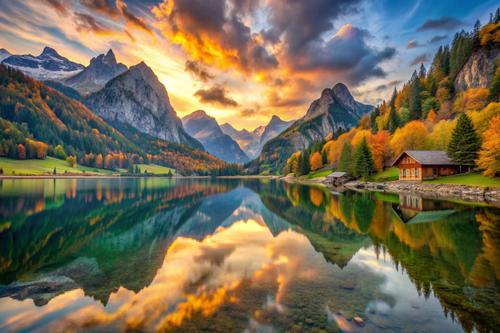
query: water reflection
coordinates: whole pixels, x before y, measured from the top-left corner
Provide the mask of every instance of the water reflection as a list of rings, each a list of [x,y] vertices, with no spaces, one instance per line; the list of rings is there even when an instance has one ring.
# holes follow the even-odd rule
[[[201,180],[148,179],[50,180],[5,180],[0,182],[0,331],[112,331],[117,330],[195,332],[272,332],[276,331],[347,332],[458,332],[465,331],[494,332],[500,325],[500,215],[498,209],[380,194],[355,193],[333,194],[320,188],[261,181],[219,181]]]

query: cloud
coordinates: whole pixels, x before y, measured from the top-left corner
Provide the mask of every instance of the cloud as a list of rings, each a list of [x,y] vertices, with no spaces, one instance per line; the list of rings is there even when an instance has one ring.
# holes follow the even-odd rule
[[[235,107],[239,105],[235,100],[227,96],[227,90],[224,86],[220,85],[216,85],[206,89],[201,89],[195,92],[194,96],[198,97],[199,100],[203,103],[211,104],[226,107]]]
[[[435,30],[452,30],[457,28],[461,26],[462,22],[454,18],[448,17],[441,17],[443,18],[435,19],[429,19],[422,24],[417,30],[418,31]]]
[[[439,42],[447,39],[449,37],[446,35],[435,35],[437,36],[433,36],[429,41],[429,44],[431,44]]]
[[[239,114],[243,117],[251,117],[255,115],[257,111],[254,109],[250,108],[246,108],[241,110],[240,110]]]
[[[406,47],[407,49],[411,49],[415,48],[420,47],[420,45],[417,41],[413,40],[411,40],[407,43]]]
[[[59,15],[65,16],[69,14],[69,11],[67,7],[66,1],[62,0],[42,0],[56,10]]]
[[[100,34],[111,32],[111,30],[107,27],[98,22],[97,22],[95,18],[87,14],[75,12],[74,17],[75,23],[77,27],[77,31],[82,32],[84,31],[97,33]]]
[[[428,60],[429,62],[429,55],[426,53],[424,53],[414,58],[410,64],[410,67],[427,62]]]
[[[127,24],[133,27],[137,28],[146,32],[152,35],[152,30],[146,22],[145,20],[133,14],[128,8],[127,4],[122,0],[116,0],[114,4],[108,0],[80,0],[80,3],[89,10],[95,13],[106,16],[113,19],[123,18]]]
[[[338,72],[342,78],[353,86],[370,77],[386,77],[385,71],[379,66],[381,62],[391,59],[395,54],[396,50],[391,47],[387,47],[381,50],[376,49],[368,45],[367,40],[372,37],[367,30],[354,27],[350,24],[345,24],[327,43],[317,43],[311,44],[309,48],[302,51],[301,56],[293,59],[295,69],[304,70],[317,70],[321,72],[330,71]]]
[[[201,81],[206,82],[214,78],[214,75],[210,74],[208,71],[203,68],[201,64],[197,61],[195,61],[187,60],[185,64],[185,71],[188,72],[192,74],[201,80]]]
[[[276,57],[267,50],[259,39],[251,33],[251,29],[245,22],[245,15],[256,9],[252,1],[236,0],[170,0],[162,3],[153,9],[154,14],[160,22],[162,32],[174,43],[182,46],[185,51],[193,58],[204,63],[226,69],[231,67],[235,67],[245,72],[250,72],[275,68],[278,64]]]
[[[92,11],[101,15],[107,16],[111,18],[117,18],[121,16],[121,14],[117,7],[112,4],[109,0],[80,0],[80,3],[88,9]]]

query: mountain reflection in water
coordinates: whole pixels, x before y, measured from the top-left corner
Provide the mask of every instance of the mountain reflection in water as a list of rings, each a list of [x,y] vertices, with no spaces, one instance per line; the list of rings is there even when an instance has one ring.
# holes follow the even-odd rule
[[[498,209],[411,197],[368,193],[333,194],[322,188],[286,184],[282,182],[250,180],[177,180],[148,178],[142,179],[0,180],[0,332],[29,331],[51,332],[86,331],[239,332],[495,332],[500,325],[500,213]]]

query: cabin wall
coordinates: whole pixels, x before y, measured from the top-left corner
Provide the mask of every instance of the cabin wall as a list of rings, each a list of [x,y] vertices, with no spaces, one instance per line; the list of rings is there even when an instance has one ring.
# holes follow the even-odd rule
[[[422,180],[422,165],[412,158],[408,156],[404,156],[398,166],[399,170],[399,180],[410,180],[417,181]]]

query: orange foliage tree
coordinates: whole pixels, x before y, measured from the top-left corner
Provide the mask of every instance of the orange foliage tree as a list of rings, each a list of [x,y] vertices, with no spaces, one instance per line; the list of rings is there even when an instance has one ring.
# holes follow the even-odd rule
[[[377,171],[382,171],[386,163],[390,161],[392,157],[392,153],[390,143],[390,133],[387,131],[380,131],[371,136],[369,143],[373,156],[374,160],[375,167]]]
[[[18,144],[17,148],[18,150],[18,158],[22,160],[26,159],[26,150],[23,144]]]
[[[416,150],[423,149],[425,146],[426,139],[428,135],[428,131],[425,125],[422,121],[415,120],[408,123],[402,128],[398,128],[390,141],[390,145],[395,155],[398,155],[405,150]]]
[[[487,176],[500,176],[500,116],[497,116],[492,119],[490,127],[484,132],[483,137],[483,143],[481,149],[479,153],[479,157],[476,163],[480,168],[484,170],[483,174]]]
[[[322,158],[322,157],[320,152],[316,152],[312,154],[310,158],[310,168],[312,171],[317,170],[323,167]]]

